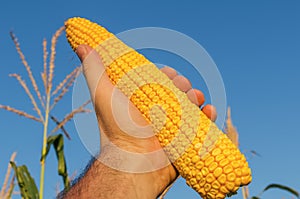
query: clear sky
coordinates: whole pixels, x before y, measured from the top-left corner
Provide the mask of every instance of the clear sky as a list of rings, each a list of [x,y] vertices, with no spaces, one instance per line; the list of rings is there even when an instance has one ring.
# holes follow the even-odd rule
[[[17,82],[8,76],[11,73],[19,73],[29,82],[9,35],[11,29],[16,34],[36,78],[38,78],[42,69],[42,38],[50,39],[52,35],[69,17],[82,16],[102,24],[115,33],[139,27],[160,27],[172,29],[188,35],[204,47],[216,64],[224,82],[227,103],[232,109],[232,118],[240,135],[241,150],[247,155],[253,172],[253,181],[250,186],[251,195],[259,194],[264,187],[271,183],[278,183],[290,186],[300,191],[300,172],[299,168],[300,138],[299,125],[300,75],[300,2],[296,0],[286,1],[273,0],[265,1],[188,1],[79,1],[16,1],[1,1],[0,12],[0,50],[1,54],[0,71],[0,103],[22,109],[34,114],[29,100]],[[42,126],[32,121],[4,111],[0,109],[0,182],[2,183],[11,152],[17,151],[17,164],[26,164],[38,184],[40,171],[39,162],[42,134]],[[90,158],[90,154],[81,141],[73,122],[69,122],[66,127],[73,139],[65,143],[69,173],[80,174]],[[201,89],[209,96],[206,86],[194,72],[188,69],[189,63],[168,52],[144,50],[145,55],[154,61],[172,66],[191,80],[194,87]],[[79,63],[63,35],[58,41],[55,82],[57,83]],[[45,198],[55,197],[56,183],[61,181],[56,172],[56,158],[52,150],[47,160],[46,175]],[[165,198],[197,198],[197,194],[185,185],[184,181],[180,179]],[[61,118],[72,109],[71,91],[54,111],[57,117]],[[264,194],[262,198],[292,198],[288,193],[274,190]],[[254,157],[248,152],[252,150],[258,152],[262,157]],[[240,194],[231,198],[242,198]]]

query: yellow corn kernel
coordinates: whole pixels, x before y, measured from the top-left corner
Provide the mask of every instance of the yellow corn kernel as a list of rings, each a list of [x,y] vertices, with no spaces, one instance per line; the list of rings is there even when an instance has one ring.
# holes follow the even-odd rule
[[[231,195],[241,186],[249,184],[252,178],[251,171],[245,158],[236,147],[198,107],[190,102],[185,93],[181,92],[172,82],[169,78],[165,75],[152,63],[142,55],[126,45],[111,33],[101,26],[86,19],[76,17],[65,21],[66,35],[69,43],[74,50],[81,44],[87,44],[96,50],[99,54],[106,69],[106,72],[112,83],[128,97],[152,126],[161,145],[165,150],[167,155],[181,175],[186,178],[187,184],[193,187],[204,199],[213,198],[225,198],[226,195]]]

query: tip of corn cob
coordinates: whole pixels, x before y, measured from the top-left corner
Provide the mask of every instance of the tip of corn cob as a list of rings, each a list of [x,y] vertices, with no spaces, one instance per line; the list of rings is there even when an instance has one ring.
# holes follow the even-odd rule
[[[98,47],[101,43],[112,36],[113,36],[113,34],[107,31],[104,27],[100,26],[95,26],[95,23],[92,22],[84,18],[76,17],[69,19],[65,21],[66,32],[68,41],[70,44],[73,50],[76,50],[79,45],[82,44],[86,44],[94,48]],[[74,35],[82,35],[79,37]],[[101,35],[98,34],[101,33]]]
[[[138,108],[145,118],[152,125],[157,137],[169,158],[178,171],[186,180],[187,184],[197,191],[203,198],[225,198],[225,196],[230,196],[236,192],[240,186],[248,185],[251,181],[251,171],[245,157],[231,141],[206,116],[199,108],[190,102],[184,93],[175,87],[170,80],[149,61],[143,56],[123,43],[111,33],[103,27],[84,18],[75,17],[65,21],[67,39],[74,51],[81,44],[86,44],[97,50],[102,59],[108,75],[110,79],[133,103]],[[162,108],[155,108],[157,104]],[[162,112],[165,117],[162,118]]]

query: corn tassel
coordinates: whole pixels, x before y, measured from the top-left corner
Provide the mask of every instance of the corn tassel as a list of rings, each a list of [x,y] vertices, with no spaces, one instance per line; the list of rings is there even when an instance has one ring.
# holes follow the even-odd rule
[[[148,122],[152,124],[153,129],[161,145],[164,149],[168,157],[183,178],[185,178],[188,185],[198,192],[202,198],[224,198],[233,194],[237,191],[239,187],[250,183],[252,178],[250,169],[244,156],[225,134],[221,132],[215,124],[195,105],[190,102],[185,93],[181,92],[166,75],[161,72],[157,67],[142,55],[126,45],[103,27],[86,19],[76,17],[65,21],[67,39],[74,51],[81,44],[87,44],[96,50],[99,54],[106,69],[107,74],[113,84],[125,94],[139,110]]]

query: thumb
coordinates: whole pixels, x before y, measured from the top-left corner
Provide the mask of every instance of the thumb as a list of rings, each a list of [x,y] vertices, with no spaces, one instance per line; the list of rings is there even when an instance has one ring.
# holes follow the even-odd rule
[[[87,45],[79,45],[76,51],[77,54],[82,63],[83,71],[90,93],[93,103],[95,103],[96,91],[99,83],[101,82],[108,86],[108,88],[112,88],[112,86],[105,72],[105,68],[103,64],[99,55],[94,49]]]
[[[97,115],[99,116],[102,124],[109,124],[114,123],[113,126],[117,126],[125,132],[132,135],[143,137],[148,137],[153,136],[153,132],[148,124],[136,107],[132,105],[128,98],[118,89],[112,84],[108,76],[105,71],[105,67],[103,64],[99,55],[95,50],[90,47],[86,45],[81,45],[77,48],[76,52],[82,63],[83,67],[83,71]]]

